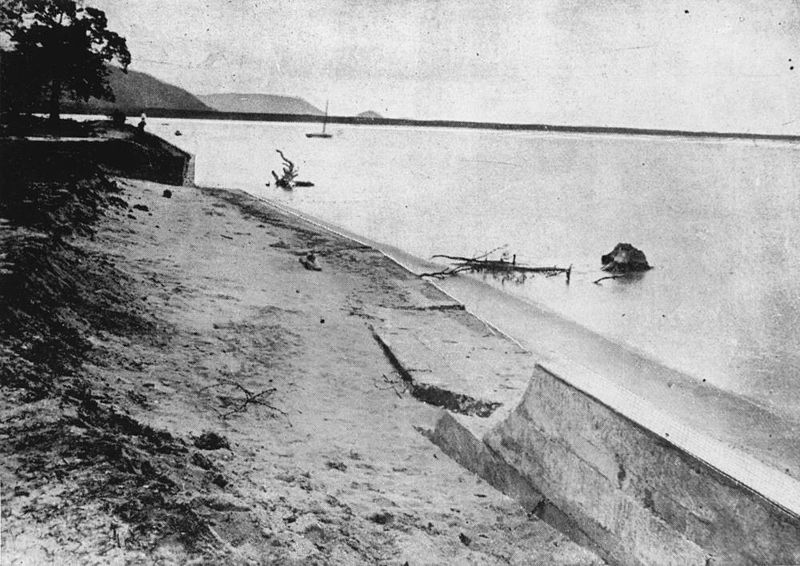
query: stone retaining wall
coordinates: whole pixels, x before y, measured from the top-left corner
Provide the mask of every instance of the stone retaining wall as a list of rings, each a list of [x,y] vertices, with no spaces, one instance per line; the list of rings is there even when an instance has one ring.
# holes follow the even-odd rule
[[[45,162],[50,154],[68,155],[70,159],[93,161],[108,169],[111,173],[133,178],[148,180],[169,184],[190,186],[194,184],[194,157],[154,135],[146,134],[122,138],[71,138],[67,140],[57,139],[0,139],[0,152],[8,161],[13,156],[17,162],[31,162],[31,166],[36,166],[37,161]]]

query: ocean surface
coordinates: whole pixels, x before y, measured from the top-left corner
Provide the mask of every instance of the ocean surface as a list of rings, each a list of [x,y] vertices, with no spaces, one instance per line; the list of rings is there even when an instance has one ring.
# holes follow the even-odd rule
[[[424,258],[439,254],[471,256],[501,247],[523,264],[575,266],[570,286],[563,277],[538,276],[506,281],[487,276],[485,280],[503,291],[531,301],[689,375],[746,396],[785,415],[800,415],[800,143],[588,134],[533,133],[454,129],[332,125],[333,139],[307,139],[304,133],[319,130],[319,125],[150,118],[147,129],[196,155],[196,181],[198,185],[241,188]],[[600,256],[624,241],[643,249],[654,269],[634,279],[593,282],[602,276]],[[300,178],[316,185],[286,192],[272,186],[271,170],[281,171],[280,149],[299,166]]]

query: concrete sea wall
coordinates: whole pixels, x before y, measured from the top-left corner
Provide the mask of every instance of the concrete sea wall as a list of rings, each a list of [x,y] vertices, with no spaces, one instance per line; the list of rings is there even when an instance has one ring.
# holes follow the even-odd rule
[[[629,564],[800,564],[800,517],[774,503],[574,387],[540,366],[536,370],[519,406],[483,439],[495,459],[504,462],[569,519],[612,563]]]

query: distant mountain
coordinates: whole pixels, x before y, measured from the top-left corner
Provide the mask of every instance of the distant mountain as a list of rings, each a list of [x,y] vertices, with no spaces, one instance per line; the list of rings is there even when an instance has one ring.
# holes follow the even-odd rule
[[[119,67],[109,66],[109,84],[116,98],[114,102],[92,98],[87,102],[73,102],[65,104],[65,111],[72,110],[107,112],[114,109],[119,109],[128,113],[137,113],[149,109],[162,109],[196,111],[214,111],[186,90],[161,81],[145,73],[129,70],[126,75]]]
[[[216,110],[223,112],[261,113],[270,114],[289,114],[324,115],[324,112],[301,98],[264,94],[236,93],[220,93],[216,94],[202,95],[197,96],[201,101]]]
[[[383,116],[371,110],[370,110],[360,113],[356,116],[357,118],[372,119],[383,119]]]

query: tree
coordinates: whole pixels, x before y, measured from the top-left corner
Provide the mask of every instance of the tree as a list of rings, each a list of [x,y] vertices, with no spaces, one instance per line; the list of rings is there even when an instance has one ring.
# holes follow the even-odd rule
[[[8,36],[25,75],[23,82],[29,98],[37,99],[46,94],[51,121],[58,121],[62,96],[67,96],[87,100],[92,97],[114,100],[114,96],[108,84],[106,64],[116,60],[126,72],[131,59],[125,39],[107,28],[107,18],[103,11],[89,7],[76,0],[1,0],[0,5],[0,31]]]

